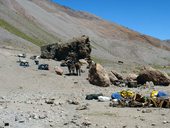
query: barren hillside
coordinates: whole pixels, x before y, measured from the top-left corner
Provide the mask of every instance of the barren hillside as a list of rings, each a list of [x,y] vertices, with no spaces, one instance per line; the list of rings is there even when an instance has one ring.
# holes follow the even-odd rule
[[[119,25],[105,21],[96,16],[84,12],[76,11],[66,7],[50,2],[50,0],[0,0],[0,128],[89,128],[154,128],[168,128],[170,123],[170,112],[168,108],[166,109],[158,107],[155,103],[151,104],[151,98],[149,98],[151,92],[156,90],[170,94],[170,86],[153,86],[153,82],[146,82],[146,84],[137,88],[128,88],[127,84],[137,82],[135,77],[139,74],[143,64],[150,64],[166,72],[170,76],[170,46],[168,41],[164,41],[145,35],[139,33]],[[60,43],[65,43],[67,40],[82,35],[89,35],[92,47],[92,56],[94,60],[102,64],[104,68],[91,74],[101,74],[102,79],[108,76],[104,69],[109,72],[117,72],[114,81],[117,83],[112,84],[108,87],[101,87],[90,84],[88,64],[81,65],[81,76],[77,76],[69,73],[68,67],[61,66],[61,62],[49,59],[44,59],[36,57],[36,59],[32,61],[33,56],[40,55],[40,46],[45,44],[57,42]],[[102,93],[105,98],[111,98],[111,95],[126,89],[131,89],[127,94],[134,95],[133,91],[140,94],[142,102],[137,101],[137,95],[131,96],[125,101],[120,99],[121,107],[117,106],[119,102],[117,98],[112,100],[116,102],[115,107],[112,101],[100,102],[96,100],[86,100],[86,96],[90,94],[94,95]],[[40,64],[48,64],[49,70],[40,70]],[[165,106],[170,102],[166,99],[158,105]],[[26,53],[26,58],[17,57],[22,53]],[[163,82],[162,76],[158,76],[158,80]],[[21,66],[24,61],[28,65]],[[62,73],[58,76],[58,68]],[[140,107],[135,107],[137,103],[140,103]],[[35,60],[38,60],[39,65],[36,65]],[[163,98],[161,97],[153,98],[153,100]],[[92,76],[96,82],[99,80]],[[132,101],[136,104],[134,107]],[[118,77],[121,77],[120,81]],[[154,107],[153,109],[150,105]]]
[[[164,40],[164,42],[169,48],[170,46],[170,40]]]
[[[9,35],[11,32],[10,36],[6,36],[5,38],[0,36],[0,42],[10,45],[19,47],[27,49],[29,45],[33,44],[40,46],[44,44],[57,42],[61,41],[65,41],[73,37],[83,35],[87,35],[90,37],[93,48],[92,54],[95,59],[102,61],[103,59],[109,62],[117,62],[117,60],[129,61],[145,64],[169,64],[170,56],[170,46],[160,40],[134,31],[119,25],[105,21],[96,16],[89,14],[85,12],[76,11],[66,7],[50,2],[50,0],[0,0],[0,23],[1,29],[0,33],[3,33],[3,35]],[[32,46],[34,49],[34,45]]]

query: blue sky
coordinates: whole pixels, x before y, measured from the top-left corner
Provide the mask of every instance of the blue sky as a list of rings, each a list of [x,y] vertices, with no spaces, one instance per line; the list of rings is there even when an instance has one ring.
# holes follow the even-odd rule
[[[106,20],[111,21],[142,33],[147,34],[151,36],[156,37],[160,39],[170,39],[170,0],[51,0],[63,5],[64,5],[76,10],[85,11],[96,15]]]

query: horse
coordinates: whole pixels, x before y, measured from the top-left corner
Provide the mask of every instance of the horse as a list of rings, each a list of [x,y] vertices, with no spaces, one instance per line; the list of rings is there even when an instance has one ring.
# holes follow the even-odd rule
[[[77,75],[81,76],[81,64],[78,60],[75,64],[76,72]]]
[[[75,70],[75,62],[72,60],[67,60],[67,62],[66,62],[69,72],[70,76],[72,74],[74,74]]]

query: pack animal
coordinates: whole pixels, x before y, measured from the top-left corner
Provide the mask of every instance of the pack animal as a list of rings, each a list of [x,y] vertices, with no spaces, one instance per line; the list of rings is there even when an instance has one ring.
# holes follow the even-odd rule
[[[81,76],[81,63],[79,61],[75,63],[76,73],[77,75]]]
[[[67,62],[67,66],[69,71],[70,76],[71,74],[75,74],[75,64],[73,60],[67,60],[66,64]]]

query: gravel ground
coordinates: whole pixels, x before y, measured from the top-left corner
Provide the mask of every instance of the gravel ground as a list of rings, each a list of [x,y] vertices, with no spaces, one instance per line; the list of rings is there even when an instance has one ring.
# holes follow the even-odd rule
[[[0,107],[0,127],[23,128],[50,128],[52,127],[57,128],[61,127],[70,128],[88,127],[95,128],[113,128],[150,128],[154,127],[159,128],[165,128],[169,127],[170,111],[169,109],[157,108],[117,108],[109,107],[109,102],[99,102],[95,100],[89,101],[85,100],[86,94],[97,93],[102,93],[106,96],[110,96],[113,92],[121,90],[127,88],[122,88],[111,85],[110,87],[104,88],[99,87],[92,85],[86,80],[88,73],[85,65],[82,69],[86,71],[80,76],[69,76],[65,75],[61,76],[55,74],[54,67],[60,65],[60,63],[52,60],[40,60],[40,63],[47,63],[51,66],[49,71],[41,71],[37,70],[37,66],[28,58],[32,55],[28,53],[26,59],[30,62],[30,67],[26,68],[20,67],[16,61],[19,59],[15,56],[21,52],[19,51],[0,48]],[[170,93],[170,87],[156,87],[156,89],[162,90]],[[136,89],[132,89],[141,92],[148,94],[150,90],[146,89],[144,90]],[[67,68],[63,68],[65,74],[68,74]]]

